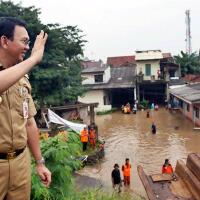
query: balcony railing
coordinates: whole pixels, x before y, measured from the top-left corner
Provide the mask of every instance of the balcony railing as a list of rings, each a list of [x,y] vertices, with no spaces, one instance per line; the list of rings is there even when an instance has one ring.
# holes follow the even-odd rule
[[[144,79],[144,74],[138,74],[137,76],[136,74],[136,79],[138,83],[142,83]]]

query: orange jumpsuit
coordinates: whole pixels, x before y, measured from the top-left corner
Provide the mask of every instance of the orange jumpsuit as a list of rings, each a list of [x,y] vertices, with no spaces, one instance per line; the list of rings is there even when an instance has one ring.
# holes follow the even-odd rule
[[[90,145],[94,148],[95,148],[96,144],[96,133],[94,129],[90,129],[89,136]]]
[[[173,173],[173,169],[171,165],[171,164],[167,165],[163,165],[162,169],[162,173],[171,174]]]
[[[81,141],[83,144],[83,150],[84,152],[87,148],[88,138],[88,130],[85,129],[81,131],[81,133],[80,137]]]
[[[130,173],[131,169],[131,165],[129,163],[128,165],[126,164],[122,166],[122,169],[124,177],[124,185],[130,185],[130,175],[131,171]]]

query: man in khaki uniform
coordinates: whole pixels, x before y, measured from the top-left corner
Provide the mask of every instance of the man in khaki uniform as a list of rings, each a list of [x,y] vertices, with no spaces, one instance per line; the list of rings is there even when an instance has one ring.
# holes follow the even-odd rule
[[[43,56],[44,48],[47,38],[47,34],[42,31],[40,33],[37,37],[34,44],[31,55],[28,59],[24,60],[25,53],[29,50],[29,37],[27,32],[25,23],[17,19],[8,17],[0,18],[0,97],[0,200],[30,200],[31,173],[29,152],[27,148],[29,148],[36,161],[36,169],[44,185],[48,187],[51,181],[51,172],[45,167],[43,158],[40,151],[38,130],[34,118],[36,111],[31,94],[31,86],[26,75],[31,68],[40,62]]]

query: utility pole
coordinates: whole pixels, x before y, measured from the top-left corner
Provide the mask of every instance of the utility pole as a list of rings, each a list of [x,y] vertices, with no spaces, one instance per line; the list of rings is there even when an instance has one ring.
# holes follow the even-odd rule
[[[191,21],[190,16],[190,10],[186,10],[185,12],[186,16],[186,22],[185,20],[186,24],[186,40],[185,38],[186,44],[186,52],[190,55],[192,51],[191,42],[191,34],[190,25]]]

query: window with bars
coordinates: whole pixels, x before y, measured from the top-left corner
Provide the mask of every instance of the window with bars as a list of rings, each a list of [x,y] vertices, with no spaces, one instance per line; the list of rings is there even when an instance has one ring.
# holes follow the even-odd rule
[[[94,75],[95,83],[99,83],[103,82],[103,74],[98,74],[100,75]]]

